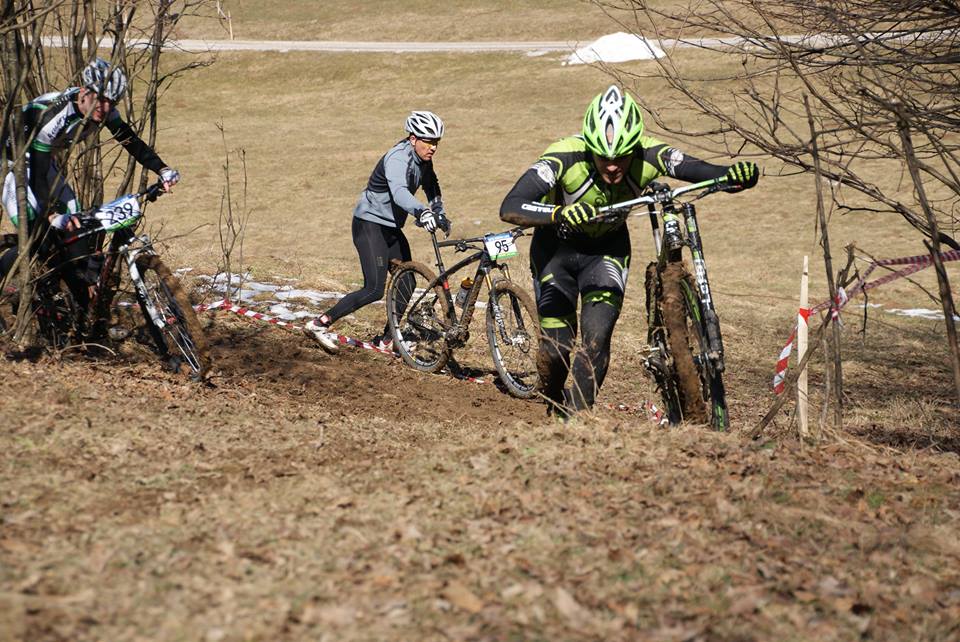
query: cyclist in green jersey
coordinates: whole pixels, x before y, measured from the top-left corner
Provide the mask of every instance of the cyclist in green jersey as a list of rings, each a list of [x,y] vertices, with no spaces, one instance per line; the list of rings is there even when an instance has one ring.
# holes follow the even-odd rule
[[[531,267],[542,334],[539,363],[542,391],[551,404],[550,411],[565,416],[570,412],[592,407],[607,373],[611,336],[621,309],[628,276],[631,250],[629,231],[625,221],[597,221],[599,207],[638,197],[650,182],[665,175],[692,183],[724,176],[741,190],[755,186],[760,175],[756,163],[739,161],[728,167],[704,162],[645,134],[641,112],[633,98],[613,85],[593,99],[586,111],[581,134],[555,141],[521,177],[502,202],[500,218],[510,224],[536,226],[531,247]],[[582,342],[574,362],[572,386],[565,390],[571,352],[579,330]],[[582,308],[577,319],[578,299]]]

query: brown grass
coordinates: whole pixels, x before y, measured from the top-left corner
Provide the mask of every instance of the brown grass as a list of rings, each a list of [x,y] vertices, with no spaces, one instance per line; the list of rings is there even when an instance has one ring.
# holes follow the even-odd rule
[[[555,0],[547,4],[533,0],[487,0],[480,2],[453,0],[441,3],[413,0],[386,5],[382,2],[352,2],[348,0],[286,0],[265,10],[262,4],[254,0],[231,0],[222,4],[231,15],[235,39],[304,40],[436,41],[481,40],[545,41],[566,40],[583,42],[620,29],[611,19],[628,24],[635,23],[632,12],[583,0]],[[178,28],[178,37],[226,39],[229,32],[212,15],[202,20],[192,20]],[[675,0],[659,0],[651,4],[657,7],[679,6],[684,4]]]
[[[863,338],[850,311],[844,347],[849,403],[844,431],[818,448],[796,444],[787,413],[771,428],[769,441],[748,444],[736,430],[750,427],[766,411],[773,362],[792,321],[801,255],[817,256],[810,178],[775,178],[778,168],[761,160],[768,172],[755,191],[701,201],[701,224],[729,356],[727,380],[735,432],[717,436],[697,427],[661,431],[637,414],[613,412],[605,405],[654,397],[642,367],[642,268],[650,254],[646,222],[635,221],[633,280],[614,340],[613,361],[597,415],[561,428],[546,421],[541,405],[510,400],[493,387],[415,373],[377,355],[349,351],[334,360],[294,334],[217,315],[208,328],[219,370],[210,389],[187,384],[160,371],[146,352],[125,343],[118,358],[6,361],[0,385],[0,489],[0,640],[295,640],[573,639],[740,640],[955,640],[960,613],[957,532],[960,510],[957,423],[943,349],[943,324],[873,313]],[[360,281],[348,228],[353,203],[377,158],[397,139],[409,108],[434,108],[449,124],[436,163],[458,234],[500,229],[498,204],[518,176],[553,139],[577,131],[583,105],[610,80],[599,70],[515,55],[389,55],[223,54],[215,66],[182,79],[163,97],[160,153],[184,172],[184,182],[148,212],[169,242],[168,263],[210,271],[216,264],[222,153],[215,121],[223,119],[230,146],[246,148],[253,216],[247,233],[245,258],[255,277],[298,276],[307,285],[351,289]],[[897,219],[858,215],[833,218],[833,246],[854,242],[880,256],[922,252],[917,237]],[[872,300],[895,307],[935,306],[902,281],[875,292]],[[355,335],[372,334],[382,323],[383,306],[371,306],[340,326]],[[428,258],[425,234],[409,229],[416,257]],[[478,324],[471,363],[488,368]],[[661,85],[643,79],[636,90],[655,96]],[[824,295],[820,267],[814,269],[814,299]],[[819,390],[823,366],[815,364],[811,384]],[[525,257],[513,269],[523,280]]]

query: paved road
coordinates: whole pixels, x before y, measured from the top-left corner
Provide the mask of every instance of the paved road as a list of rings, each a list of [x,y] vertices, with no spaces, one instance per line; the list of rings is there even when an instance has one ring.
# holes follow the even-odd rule
[[[483,42],[413,42],[325,41],[200,40],[187,39],[165,43],[167,48],[194,51],[261,51],[284,52],[296,51],[335,52],[401,53],[474,52],[570,52],[578,47],[579,43],[572,41],[519,42],[509,41]],[[44,37],[44,44],[53,47],[64,47],[64,40],[59,37]],[[147,45],[145,40],[127,40],[130,45]],[[101,48],[110,48],[113,41],[106,39],[100,44]]]
[[[242,40],[208,40],[188,39],[168,42],[164,46],[169,49],[180,49],[193,52],[208,51],[257,51],[288,52],[292,51],[374,53],[511,52],[545,53],[556,52],[570,53],[592,41],[535,41],[531,42],[509,41],[434,42],[366,41],[284,41]],[[663,50],[678,48],[723,48],[743,46],[751,47],[755,40],[736,37],[722,38],[709,38],[649,40]],[[776,38],[783,43],[800,44],[813,47],[832,46],[848,43],[848,38],[842,35],[820,34],[811,36],[781,35]],[[883,39],[890,42],[931,36],[901,35],[894,33],[882,34]],[[64,39],[58,36],[42,38],[45,46],[64,47]],[[146,46],[148,41],[132,39],[127,41],[132,46]],[[112,40],[104,39],[101,43],[100,48],[112,48]],[[877,37],[881,34],[861,34],[863,38]]]
[[[309,41],[215,40],[186,39],[166,43],[166,48],[193,51],[258,51],[287,52],[294,51],[333,52],[402,53],[483,52],[571,53],[590,42],[568,41],[535,41],[531,42],[509,41],[435,42]],[[651,41],[662,49],[694,47],[711,47],[743,43],[741,38],[723,39],[673,40]],[[55,36],[43,38],[45,46],[64,47],[64,39]],[[128,45],[147,45],[146,40],[128,40]],[[112,41],[106,38],[101,44],[101,48],[112,48]]]

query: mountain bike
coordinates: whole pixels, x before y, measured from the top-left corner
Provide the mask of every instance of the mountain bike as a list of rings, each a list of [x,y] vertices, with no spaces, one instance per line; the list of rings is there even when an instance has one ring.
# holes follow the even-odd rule
[[[644,365],[654,378],[661,393],[670,424],[675,425],[684,420],[700,423],[709,422],[714,429],[724,430],[730,426],[722,374],[725,369],[722,335],[710,288],[694,202],[714,192],[730,190],[725,177],[701,182],[671,190],[666,184],[650,183],[648,195],[602,208],[600,218],[610,220],[625,216],[635,207],[646,205],[658,259],[648,265],[645,278],[648,344]],[[698,191],[696,196],[685,202],[678,202],[678,196]],[[684,251],[689,253],[693,269],[692,275],[684,260]],[[662,237],[659,221],[663,221]]]
[[[438,275],[421,263],[410,261],[394,264],[386,296],[389,326],[395,346],[405,363],[422,372],[438,372],[447,364],[453,350],[464,346],[469,338],[469,328],[483,285],[489,292],[486,306],[486,334],[492,358],[500,379],[511,395],[524,399],[536,396],[538,387],[537,356],[539,348],[539,320],[532,298],[510,278],[508,265],[501,262],[517,254],[516,240],[525,233],[518,227],[504,232],[464,239],[440,241],[431,233]],[[463,280],[461,293],[456,303],[450,292],[450,277],[473,262],[477,264],[474,277]],[[440,250],[444,247],[454,247],[456,252],[474,252],[450,268],[445,268]]]
[[[65,245],[83,241],[101,249],[106,236],[110,236],[106,251],[93,253],[90,268],[95,274],[87,305],[78,305],[76,298],[62,280],[63,270],[82,268],[74,265],[62,265],[43,271],[35,282],[32,312],[38,324],[39,336],[53,348],[62,349],[69,345],[88,345],[103,340],[104,335],[120,339],[127,331],[118,326],[109,328],[112,307],[115,302],[121,310],[138,307],[145,323],[140,329],[142,337],[171,370],[185,373],[202,380],[210,365],[207,344],[190,301],[177,279],[163,263],[149,236],[135,232],[143,217],[142,201],[155,201],[162,192],[162,182],[158,181],[141,192],[129,194],[76,216],[81,224],[78,232],[65,234],[61,241]],[[13,302],[14,318],[17,297],[12,289],[7,294]],[[128,283],[122,283],[121,274],[124,270],[128,275]]]

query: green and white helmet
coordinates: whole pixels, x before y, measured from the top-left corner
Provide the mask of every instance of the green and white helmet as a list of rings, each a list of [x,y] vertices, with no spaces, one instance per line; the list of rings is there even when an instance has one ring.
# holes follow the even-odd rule
[[[606,91],[596,96],[588,107],[584,118],[582,134],[589,149],[598,156],[605,158],[615,158],[631,153],[639,143],[643,132],[643,119],[638,105],[630,95],[622,92],[616,85],[611,85]]]

